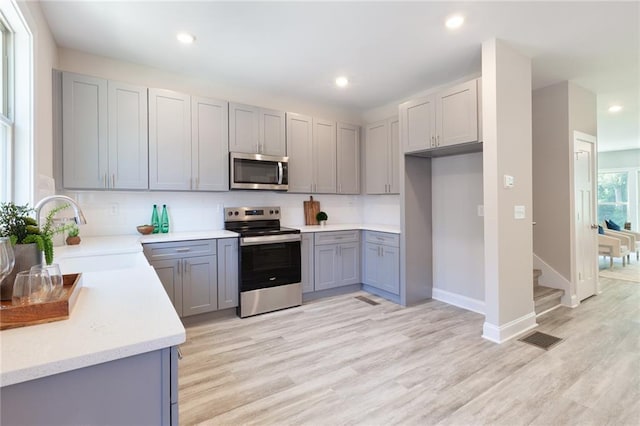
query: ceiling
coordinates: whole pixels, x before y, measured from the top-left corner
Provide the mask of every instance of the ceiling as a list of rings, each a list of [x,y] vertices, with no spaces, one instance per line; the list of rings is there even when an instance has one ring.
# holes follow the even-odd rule
[[[598,95],[598,134],[600,150],[640,148],[640,28],[640,2],[300,2],[74,1],[43,0],[42,9],[59,46],[211,80],[234,87],[284,94],[297,99],[363,111],[405,98],[411,94],[481,71],[481,42],[494,37],[503,39],[532,59],[533,89],[568,79]],[[454,12],[465,15],[465,24],[454,32],[444,27],[444,20]],[[174,37],[179,30],[196,35],[196,43],[187,46],[179,44]],[[348,76],[352,84],[340,90],[332,82],[340,74]],[[623,110],[616,114],[608,113],[608,106],[621,103]]]

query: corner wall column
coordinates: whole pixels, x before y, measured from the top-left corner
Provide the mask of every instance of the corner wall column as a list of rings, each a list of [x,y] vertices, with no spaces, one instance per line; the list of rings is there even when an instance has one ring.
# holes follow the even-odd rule
[[[482,43],[483,125],[484,142],[483,148],[484,233],[485,269],[485,322],[483,328],[483,338],[500,343],[536,326],[533,297],[532,264],[532,113],[531,60],[517,52],[501,40],[492,39]],[[505,175],[513,176],[513,187],[505,188]],[[524,217],[516,219],[516,207],[524,209]]]

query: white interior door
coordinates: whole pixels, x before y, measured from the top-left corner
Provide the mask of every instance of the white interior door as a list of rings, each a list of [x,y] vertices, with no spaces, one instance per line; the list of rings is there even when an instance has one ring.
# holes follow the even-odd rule
[[[574,183],[575,205],[575,249],[576,271],[576,293],[578,300],[582,300],[593,295],[598,292],[597,262],[597,222],[595,206],[596,200],[595,192],[596,186],[595,137],[574,131]]]

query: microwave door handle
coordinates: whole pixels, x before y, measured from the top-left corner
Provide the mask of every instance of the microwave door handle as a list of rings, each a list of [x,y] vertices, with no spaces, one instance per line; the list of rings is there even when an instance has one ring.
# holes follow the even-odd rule
[[[282,185],[283,177],[283,167],[282,162],[278,162],[278,184],[281,185]]]

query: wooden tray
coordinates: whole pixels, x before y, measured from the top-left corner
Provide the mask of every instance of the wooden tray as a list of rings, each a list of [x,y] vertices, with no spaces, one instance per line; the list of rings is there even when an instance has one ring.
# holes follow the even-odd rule
[[[81,273],[73,274],[63,275],[63,288],[65,292],[63,296],[57,300],[53,301],[17,306],[13,306],[10,301],[4,301],[0,302],[0,330],[15,328],[51,322],[68,319],[71,312],[74,306],[81,287]]]

